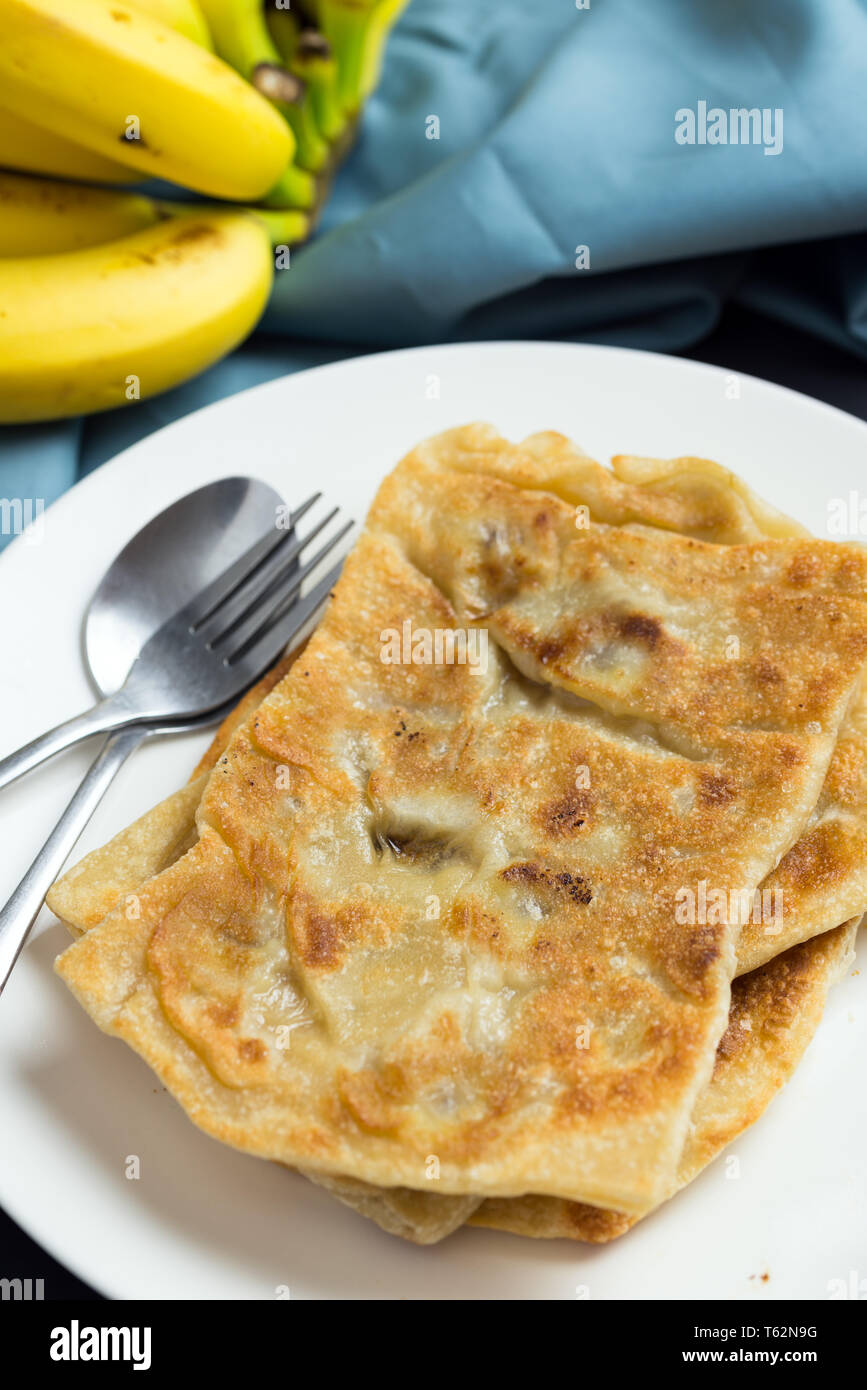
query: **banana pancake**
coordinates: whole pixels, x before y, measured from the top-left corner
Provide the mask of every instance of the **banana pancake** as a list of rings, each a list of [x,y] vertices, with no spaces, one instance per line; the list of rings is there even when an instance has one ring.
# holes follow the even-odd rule
[[[863,556],[852,547],[784,540],[730,549],[661,532],[667,517],[575,527],[575,502],[519,477],[534,449],[493,446],[486,431],[466,431],[418,450],[386,482],[333,605],[305,655],[230,745],[201,802],[198,845],[141,892],[142,919],[129,923],[119,910],[65,955],[60,968],[101,1023],[148,1054],[200,1123],[243,1147],[342,1176],[422,1186],[419,1153],[443,1156],[441,1191],[509,1193],[532,1169],[555,1194],[643,1210],[669,1191],[692,1101],[708,1072],[725,1018],[736,923],[671,930],[675,884],[686,878],[754,885],[792,845],[810,814],[863,659]],[[387,628],[411,611],[418,626],[483,625],[495,640],[488,671],[383,666],[358,608]],[[285,915],[301,976],[291,1058],[259,1037],[235,1037],[245,1005],[226,1003],[231,979],[256,994],[256,973],[285,966],[272,921]],[[563,1056],[564,1021],[586,1016],[592,1045]],[[280,1098],[298,1095],[311,1108],[307,1130],[283,1123]],[[332,864],[311,835],[311,819],[327,837],[342,833],[349,852]],[[435,878],[446,908],[430,930],[419,893]],[[564,765],[591,774],[582,805],[561,779]],[[770,651],[785,652],[785,680],[760,684]],[[355,699],[329,710],[325,667]],[[713,640],[735,633],[747,652],[725,663]],[[288,771],[280,805],[267,781],[275,765]],[[473,1094],[442,1091],[458,1065]],[[255,1114],[238,1116],[238,1088],[249,1088]],[[330,1109],[317,1090],[328,1077],[341,1101]],[[335,881],[341,862],[360,874],[357,883]],[[437,523],[447,511],[459,522],[450,538]],[[541,1155],[537,1119],[555,1150]],[[194,1096],[204,1056],[207,1096]]]

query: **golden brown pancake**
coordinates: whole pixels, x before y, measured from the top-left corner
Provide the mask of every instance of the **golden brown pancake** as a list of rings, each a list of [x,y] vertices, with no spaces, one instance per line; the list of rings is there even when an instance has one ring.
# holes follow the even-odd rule
[[[416,451],[385,482],[327,613],[305,654],[231,741],[201,800],[198,844],[141,889],[135,921],[118,909],[65,953],[58,968],[96,1020],[144,1054],[200,1125],[241,1148],[326,1173],[423,1189],[425,1161],[437,1156],[441,1192],[506,1196],[528,1190],[642,1212],[670,1191],[694,1098],[708,1077],[726,1016],[737,926],[732,920],[676,924],[673,908],[683,883],[722,883],[751,891],[805,829],[867,651],[863,553],[855,548],[797,539],[724,547],[643,527],[576,526],[573,506],[509,474],[508,446],[486,470],[450,437]],[[463,666],[384,665],[376,636],[410,616],[416,628],[485,628],[495,643],[483,676]],[[782,681],[764,680],[765,663],[786,654]],[[736,636],[738,656],[722,650]]]

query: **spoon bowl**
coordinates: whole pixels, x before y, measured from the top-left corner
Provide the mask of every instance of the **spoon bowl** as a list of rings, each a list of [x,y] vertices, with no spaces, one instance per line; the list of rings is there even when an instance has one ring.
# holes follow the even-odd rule
[[[256,479],[230,476],[187,494],[146,523],[115,558],[90,601],[82,632],[84,660],[98,695],[114,694],[122,685],[141,648],[161,626],[272,527],[282,500],[276,490]]]

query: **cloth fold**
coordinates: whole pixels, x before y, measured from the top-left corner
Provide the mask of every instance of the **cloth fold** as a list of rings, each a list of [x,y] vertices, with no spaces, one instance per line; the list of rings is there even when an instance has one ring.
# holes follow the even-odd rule
[[[856,234],[867,227],[867,7],[858,0],[670,0],[593,0],[582,10],[562,0],[412,0],[390,41],[384,78],[365,115],[358,145],[338,177],[318,235],[280,272],[260,331],[247,345],[201,377],[157,399],[86,421],[0,431],[0,496],[54,498],[81,475],[156,427],[217,398],[274,376],[357,352],[429,342],[507,337],[589,340],[677,352],[710,332],[727,302],[740,303],[867,356],[867,237]],[[695,144],[679,143],[675,134],[704,103]],[[773,127],[780,150],[772,154],[765,136]]]

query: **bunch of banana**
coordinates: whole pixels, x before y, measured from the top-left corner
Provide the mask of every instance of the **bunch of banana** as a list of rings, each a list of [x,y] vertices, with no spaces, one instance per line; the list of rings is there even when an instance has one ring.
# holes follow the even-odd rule
[[[295,137],[296,153],[264,201],[271,207],[299,207],[316,212],[320,208],[333,170],[348,149],[359,113],[378,82],[388,33],[409,0],[296,0],[294,7],[289,0],[201,0],[217,53],[275,105],[284,116]]]
[[[48,419],[117,406],[163,391],[204,369],[241,341],[258,322],[283,252],[308,236],[334,166],[346,150],[362,104],[375,85],[389,28],[408,0],[306,0],[214,0],[0,0],[0,423]],[[233,205],[160,199],[121,187],[155,177]]]

